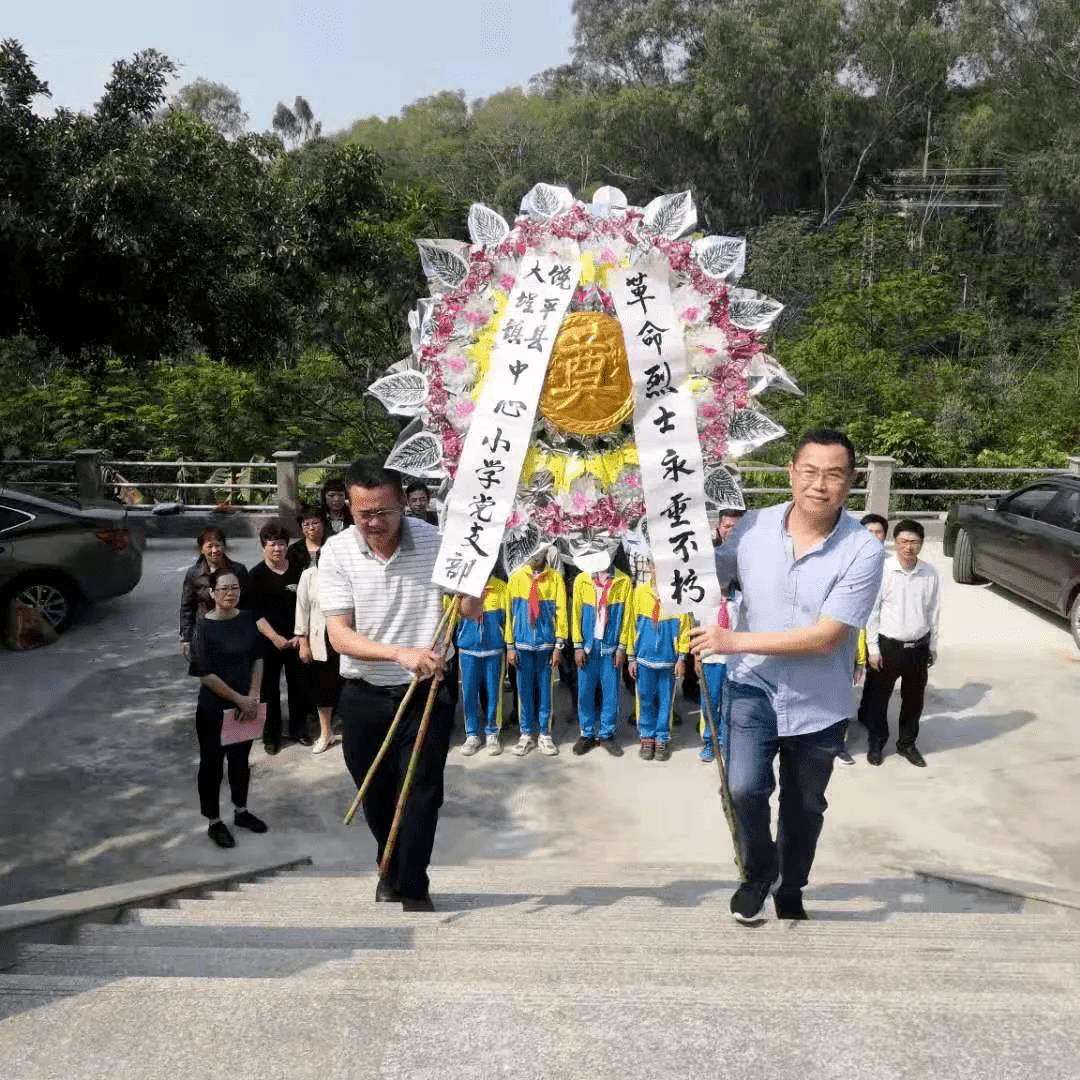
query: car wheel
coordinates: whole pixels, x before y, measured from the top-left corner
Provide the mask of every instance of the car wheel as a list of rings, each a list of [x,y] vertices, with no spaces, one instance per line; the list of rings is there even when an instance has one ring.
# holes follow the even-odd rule
[[[1070,629],[1075,643],[1080,649],[1080,591],[1078,591],[1071,601],[1068,617]]]
[[[966,531],[961,528],[956,535],[952,561],[952,572],[954,581],[963,584],[975,584],[980,583],[984,580],[976,575],[973,551],[970,539]]]
[[[62,633],[69,626],[74,615],[77,597],[74,587],[57,578],[39,577],[23,581],[11,595],[15,601],[37,610],[45,621],[58,633]]]

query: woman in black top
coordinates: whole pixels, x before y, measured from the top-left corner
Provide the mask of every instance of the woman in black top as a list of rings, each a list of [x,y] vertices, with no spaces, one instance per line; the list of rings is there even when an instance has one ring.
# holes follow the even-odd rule
[[[190,657],[190,639],[198,614],[211,612],[216,605],[209,584],[209,577],[212,572],[226,568],[236,573],[241,587],[241,606],[245,606],[243,591],[247,584],[248,574],[244,565],[229,558],[226,552],[226,540],[221,530],[215,527],[208,527],[199,534],[197,541],[200,554],[197,560],[187,571],[183,582],[180,606],[180,623],[179,632],[185,655]]]
[[[248,590],[249,604],[256,621],[256,626],[263,639],[264,677],[262,687],[262,699],[267,705],[263,738],[265,751],[272,756],[280,750],[282,721],[280,695],[280,675],[284,669],[287,684],[290,738],[305,746],[312,746],[312,741],[305,731],[309,701],[306,673],[298,655],[299,638],[295,636],[295,603],[300,571],[296,566],[290,566],[286,556],[289,534],[279,521],[270,521],[261,528],[259,535],[264,554],[263,561],[253,568],[249,576]]]
[[[287,552],[287,559],[290,565],[296,566],[301,573],[313,564],[315,557],[328,535],[326,520],[318,508],[304,508],[298,520],[302,531],[301,537],[290,545]]]
[[[320,495],[320,505],[328,526],[328,535],[335,535],[354,524],[347,503],[347,492],[343,479],[333,479],[328,481],[323,485]]]
[[[259,833],[267,832],[266,825],[246,809],[250,775],[249,758],[252,739],[221,746],[224,710],[238,708],[241,721],[256,727],[262,676],[261,640],[250,613],[237,608],[241,588],[238,574],[225,568],[210,573],[209,587],[216,603],[212,611],[198,617],[191,640],[192,671],[202,679],[196,713],[196,730],[200,748],[200,762],[197,781],[202,815],[209,819],[208,836],[221,847],[235,847],[235,839],[220,817],[219,795],[225,759],[228,763],[228,776],[234,811],[234,825]]]

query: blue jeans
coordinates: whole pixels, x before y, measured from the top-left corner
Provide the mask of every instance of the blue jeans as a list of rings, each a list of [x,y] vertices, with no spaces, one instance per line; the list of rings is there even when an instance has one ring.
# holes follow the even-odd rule
[[[585,737],[606,739],[614,736],[616,731],[619,690],[619,675],[615,665],[613,652],[602,656],[598,642],[586,656],[585,665],[578,670],[578,709],[581,734]],[[598,684],[601,691],[601,708],[597,717],[596,692]]]
[[[638,734],[641,739],[652,739],[667,743],[670,738],[670,725],[674,685],[673,667],[659,669],[649,667],[639,662],[637,666],[636,694],[637,698],[637,718]]]
[[[727,734],[726,711],[724,707],[724,689],[728,665],[724,664],[702,664],[704,686],[720,746],[713,749],[727,757]],[[702,705],[702,732],[704,743],[709,747],[712,743],[712,734],[705,713],[704,699]]]
[[[490,736],[498,733],[501,718],[502,686],[504,653],[482,657],[460,652],[461,694],[466,734],[470,736],[479,736],[481,723],[481,686],[486,690],[484,721],[484,734]]]
[[[549,734],[551,707],[552,676],[551,661],[553,647],[539,650],[517,649],[517,678],[519,694],[519,720],[521,734]]]
[[[746,881],[768,883],[781,876],[780,892],[797,894],[807,883],[827,805],[824,795],[837,753],[842,747],[844,720],[810,734],[778,737],[776,713],[765,691],[730,681],[726,687],[728,740],[727,774]],[[769,798],[775,786],[772,760],[779,756],[779,810],[776,842],[772,839]]]

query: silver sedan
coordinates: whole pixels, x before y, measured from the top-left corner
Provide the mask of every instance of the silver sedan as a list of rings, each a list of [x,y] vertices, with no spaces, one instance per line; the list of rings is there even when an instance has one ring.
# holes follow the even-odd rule
[[[13,601],[24,611],[35,612],[56,634],[64,630],[82,604],[122,595],[134,589],[141,577],[145,539],[139,526],[133,526],[124,507],[84,506],[71,500],[36,495],[17,488],[0,488],[0,607],[6,620]]]

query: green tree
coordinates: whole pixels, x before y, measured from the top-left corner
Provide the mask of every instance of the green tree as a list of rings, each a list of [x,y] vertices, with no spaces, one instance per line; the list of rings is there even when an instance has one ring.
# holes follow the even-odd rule
[[[237,139],[246,129],[250,115],[243,110],[239,95],[225,84],[211,81],[201,77],[180,88],[172,98],[171,107],[194,115],[227,137]]]

